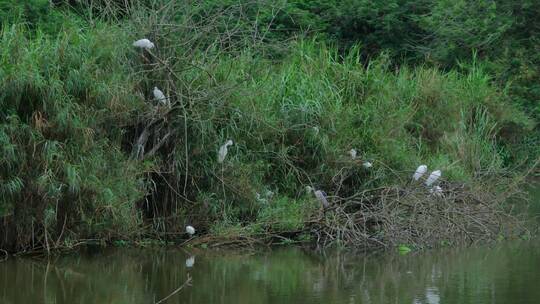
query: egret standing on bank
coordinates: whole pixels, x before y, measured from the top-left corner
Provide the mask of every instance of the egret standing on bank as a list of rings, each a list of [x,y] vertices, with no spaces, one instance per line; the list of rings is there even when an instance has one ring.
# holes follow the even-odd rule
[[[188,225],[187,227],[186,225],[186,233],[191,236],[193,236],[196,232],[195,228],[192,226]]]
[[[413,175],[413,179],[416,181],[418,181],[427,171],[427,166],[425,165],[420,165],[418,167]]]
[[[432,185],[434,183],[441,177],[442,173],[440,170],[435,170],[437,171],[434,171],[430,174],[425,183],[428,187]]]
[[[218,154],[218,162],[221,163],[224,161],[228,152],[228,146],[234,145],[232,140],[228,140],[225,144],[220,147]]]
[[[326,193],[320,190],[316,190],[314,193],[316,197],[322,205],[325,208],[329,207],[329,203],[326,197]]]

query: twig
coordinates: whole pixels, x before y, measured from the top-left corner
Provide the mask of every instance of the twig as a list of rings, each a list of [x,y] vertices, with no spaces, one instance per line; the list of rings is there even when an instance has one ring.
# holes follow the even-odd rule
[[[154,303],[157,304],[163,303],[166,301],[171,297],[180,291],[185,287],[187,286],[191,286],[191,280],[192,280],[189,274],[187,279],[180,287],[175,290],[170,294],[164,298]]]

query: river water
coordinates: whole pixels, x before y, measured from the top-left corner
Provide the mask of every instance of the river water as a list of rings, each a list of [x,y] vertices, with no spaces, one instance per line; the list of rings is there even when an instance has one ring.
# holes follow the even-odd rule
[[[386,303],[540,303],[540,242],[536,241],[505,243],[497,246],[460,249],[448,249],[402,255],[391,253],[368,256],[364,254],[348,252],[316,253],[295,248],[265,250],[260,252],[199,251],[136,249],[110,249],[70,255],[50,260],[36,259],[13,259],[0,263],[0,303],[71,303],[155,303],[167,296],[184,283],[189,274],[192,278],[191,286],[184,288],[163,303]]]
[[[540,239],[531,241],[506,242],[493,246],[462,248],[449,248],[401,255],[396,252],[369,255],[359,252],[316,252],[293,248],[275,248],[251,252],[245,251],[161,249],[95,249],[48,259],[38,258],[10,259],[0,263],[0,304],[42,303],[46,304],[75,303],[121,304],[156,303],[170,295],[163,303],[247,303],[361,303],[368,304],[389,303],[470,304],[495,303],[540,303]],[[190,276],[192,284],[173,294]],[[539,203],[530,213],[540,212]],[[536,192],[535,199],[540,198],[540,193]]]

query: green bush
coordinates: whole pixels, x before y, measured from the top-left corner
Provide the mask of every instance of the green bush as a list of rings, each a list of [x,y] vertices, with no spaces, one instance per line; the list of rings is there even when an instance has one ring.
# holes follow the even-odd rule
[[[466,61],[451,70],[452,62],[466,57],[468,52],[447,54],[440,46],[444,41],[457,41],[459,35],[442,31],[445,25],[433,17],[463,10],[459,3],[438,2],[429,9],[442,13],[420,17],[426,8],[395,1],[387,5],[365,1],[332,3],[294,1],[278,3],[280,10],[257,3],[246,6],[208,1],[181,8],[186,2],[173,3],[169,10],[153,11],[151,3],[118,19],[91,18],[63,10],[64,20],[51,29],[43,17],[16,19],[3,24],[0,57],[0,191],[0,211],[2,234],[0,247],[23,249],[32,246],[53,246],[79,238],[125,239],[145,234],[180,233],[189,222],[200,232],[258,233],[261,229],[278,230],[296,229],[318,209],[313,198],[305,197],[305,185],[325,190],[330,196],[346,197],[370,188],[404,185],[419,163],[443,170],[446,180],[474,183],[478,176],[496,176],[507,171],[506,165],[514,150],[499,143],[531,128],[532,123],[515,101],[517,87],[499,88],[494,85],[501,79],[489,76],[494,61]],[[410,51],[407,44],[428,28],[441,30],[428,43],[437,62],[447,62],[443,69],[432,65],[396,66],[395,59]],[[468,17],[488,19],[478,32],[459,39],[470,50],[478,49],[476,38],[499,27],[499,22],[473,12]],[[174,106],[170,110],[156,105],[151,94],[156,85],[169,96]],[[327,31],[320,38],[300,39],[284,43],[288,36],[310,29]],[[146,36],[157,44],[151,53],[132,49],[131,42]],[[223,163],[217,163],[217,150],[230,138],[234,143]],[[266,54],[266,45],[281,45],[280,60]],[[270,26],[272,36],[255,37],[262,25]],[[261,205],[257,196],[270,191],[276,195]],[[45,6],[44,16],[53,16],[61,11]],[[360,155],[353,161],[347,152],[354,147]],[[365,160],[374,164],[369,170],[361,166]],[[508,31],[495,31],[497,40]],[[485,10],[496,13],[498,9],[488,5]],[[484,52],[496,50],[493,45]]]
[[[0,27],[8,26],[11,24],[22,24],[31,29],[36,29],[38,26],[42,32],[49,33],[56,33],[61,30],[62,25],[66,18],[65,17],[63,12],[53,9],[49,0],[30,0],[26,1],[8,0],[0,0]],[[76,22],[75,16],[70,16],[69,20],[72,22]],[[30,32],[25,33],[30,35]]]
[[[141,99],[132,93],[132,82],[129,78],[129,68],[122,64],[126,49],[118,45],[118,41],[125,41],[125,35],[117,29],[100,27],[83,34],[76,27],[50,38],[38,31],[29,39],[24,26],[12,26],[4,29],[1,34],[4,46],[0,55],[0,132],[2,155],[0,162],[0,179],[1,183],[0,214],[8,220],[3,223],[3,231],[12,232],[11,226],[17,226],[15,235],[1,234],[20,249],[28,245],[31,238],[42,238],[46,230],[57,235],[63,233],[64,237],[104,236],[113,233],[127,233],[137,227],[139,217],[134,203],[141,199],[144,189],[140,179],[141,164],[132,161],[121,151],[122,125],[133,118],[133,113],[143,105]]]

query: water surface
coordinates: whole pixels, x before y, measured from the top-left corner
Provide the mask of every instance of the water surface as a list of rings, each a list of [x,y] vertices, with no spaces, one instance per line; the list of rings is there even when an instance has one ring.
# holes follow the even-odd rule
[[[154,303],[165,297],[184,283],[189,274],[192,278],[192,286],[182,290],[164,303],[429,303],[540,303],[540,242],[528,242],[506,243],[498,246],[461,249],[449,249],[410,254],[405,256],[393,253],[369,256],[359,253],[316,253],[295,248],[266,250],[262,252],[200,251],[133,249],[110,249],[61,257],[53,260],[33,259],[11,259],[0,264],[0,303],[101,303]]]

